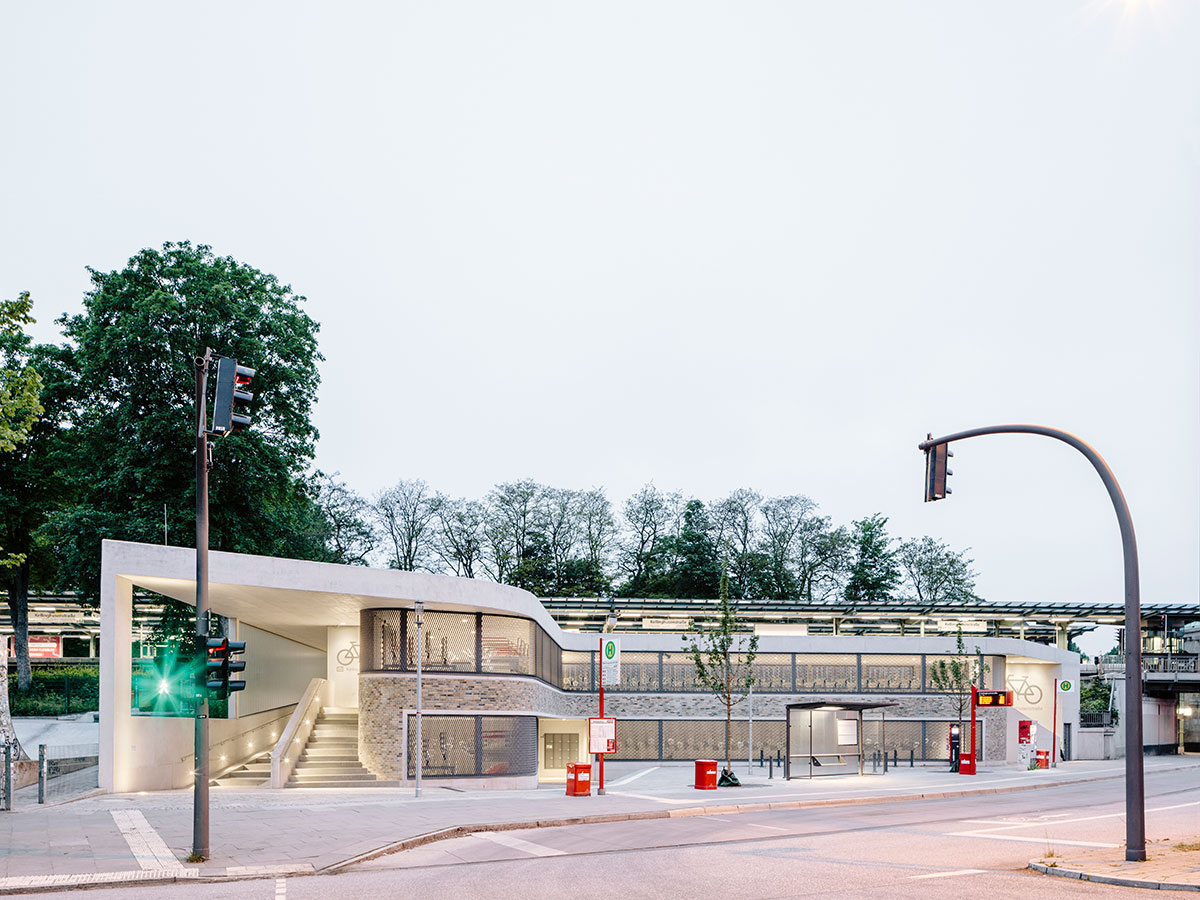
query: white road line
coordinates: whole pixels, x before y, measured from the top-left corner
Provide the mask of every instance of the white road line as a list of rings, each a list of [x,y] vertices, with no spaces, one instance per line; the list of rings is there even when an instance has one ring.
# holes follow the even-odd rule
[[[286,884],[285,879],[279,878],[276,882],[276,887],[275,896],[276,900],[285,900],[286,896]]]
[[[969,824],[984,824],[992,827],[988,829],[976,829],[973,833],[983,834],[993,830],[1008,830],[1049,825],[1061,825],[1115,818],[1124,818],[1126,812],[1122,812],[1066,819],[1052,818],[1044,818],[1019,823],[1015,822],[999,820],[961,820]],[[1200,801],[1191,802],[1156,808],[1146,809],[1147,814],[1184,808],[1200,806]]]
[[[605,791],[609,795],[623,796],[667,804],[682,804],[695,802],[693,798],[685,799],[671,799],[619,791]]]
[[[972,869],[958,870],[909,876],[913,880],[940,878],[966,875],[981,874],[986,870]]]
[[[181,870],[185,868],[149,823],[141,811],[136,809],[112,810],[111,815],[140,867],[145,870]]]
[[[648,774],[657,770],[662,767],[655,766],[628,776],[618,781],[610,782],[611,786],[619,786],[627,784]]]
[[[504,832],[477,832],[474,836],[495,842],[504,846],[541,857],[550,856],[566,855],[564,851],[551,848],[521,839]]]
[[[964,837],[1032,843],[1041,844],[1047,846],[1057,846],[1061,845],[1098,848],[1116,848],[1124,845],[1119,844],[1070,840],[1059,838],[994,834],[990,833],[970,832],[960,832],[956,833],[949,833],[945,836]]]
[[[743,825],[782,832],[787,832],[792,830],[790,829],[782,827],[749,822],[742,822]]]

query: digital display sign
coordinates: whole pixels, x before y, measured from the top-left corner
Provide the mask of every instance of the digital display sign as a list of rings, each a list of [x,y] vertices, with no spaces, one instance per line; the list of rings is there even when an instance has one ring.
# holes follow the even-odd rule
[[[979,707],[1003,707],[1012,705],[1013,693],[1010,691],[978,691],[976,694],[976,705]]]

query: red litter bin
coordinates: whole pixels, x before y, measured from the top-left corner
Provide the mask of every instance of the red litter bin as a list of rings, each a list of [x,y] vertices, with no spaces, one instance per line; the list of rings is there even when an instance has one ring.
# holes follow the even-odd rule
[[[717,790],[717,772],[718,762],[714,760],[695,760],[695,789],[706,790]]]
[[[1048,769],[1050,761],[1050,751],[1046,750],[1036,750],[1036,767],[1040,769]]]
[[[590,776],[591,768],[591,763],[569,763],[567,769],[566,796],[590,796],[591,790],[591,780]]]
[[[976,764],[975,755],[970,752],[960,752],[959,774],[968,775],[976,775]]]

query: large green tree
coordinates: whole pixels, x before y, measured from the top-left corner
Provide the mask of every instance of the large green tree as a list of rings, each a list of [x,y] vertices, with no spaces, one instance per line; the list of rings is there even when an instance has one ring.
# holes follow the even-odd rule
[[[323,558],[326,527],[309,482],[302,476],[312,459],[317,432],[309,417],[318,386],[317,324],[300,308],[304,299],[275,277],[228,257],[217,257],[208,246],[181,242],[139,252],[120,271],[91,270],[92,289],[84,296],[84,312],[58,320],[73,349],[79,396],[73,411],[76,499],[49,524],[62,585],[76,589],[86,602],[98,600],[101,539],[108,538],[154,542],[163,538],[164,509],[170,543],[194,546],[195,359],[206,347],[256,369],[251,428],[219,439],[210,476],[210,547],[220,550],[309,559]]]
[[[887,518],[878,513],[853,523],[852,541],[854,549],[854,555],[844,593],[845,599],[852,603],[876,603],[888,601],[900,580],[900,574],[886,529]]]

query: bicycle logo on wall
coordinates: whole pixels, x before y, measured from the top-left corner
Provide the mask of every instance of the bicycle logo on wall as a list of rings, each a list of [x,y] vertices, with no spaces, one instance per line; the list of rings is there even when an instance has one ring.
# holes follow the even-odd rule
[[[1038,705],[1043,699],[1043,691],[1038,685],[1030,683],[1028,675],[1024,675],[1019,678],[1010,675],[1006,680],[1006,687],[1013,692],[1014,701],[1020,701],[1032,706]]]
[[[349,646],[338,651],[336,655],[336,659],[338,664],[343,667],[350,667],[358,662],[360,656],[359,643],[352,640]]]

